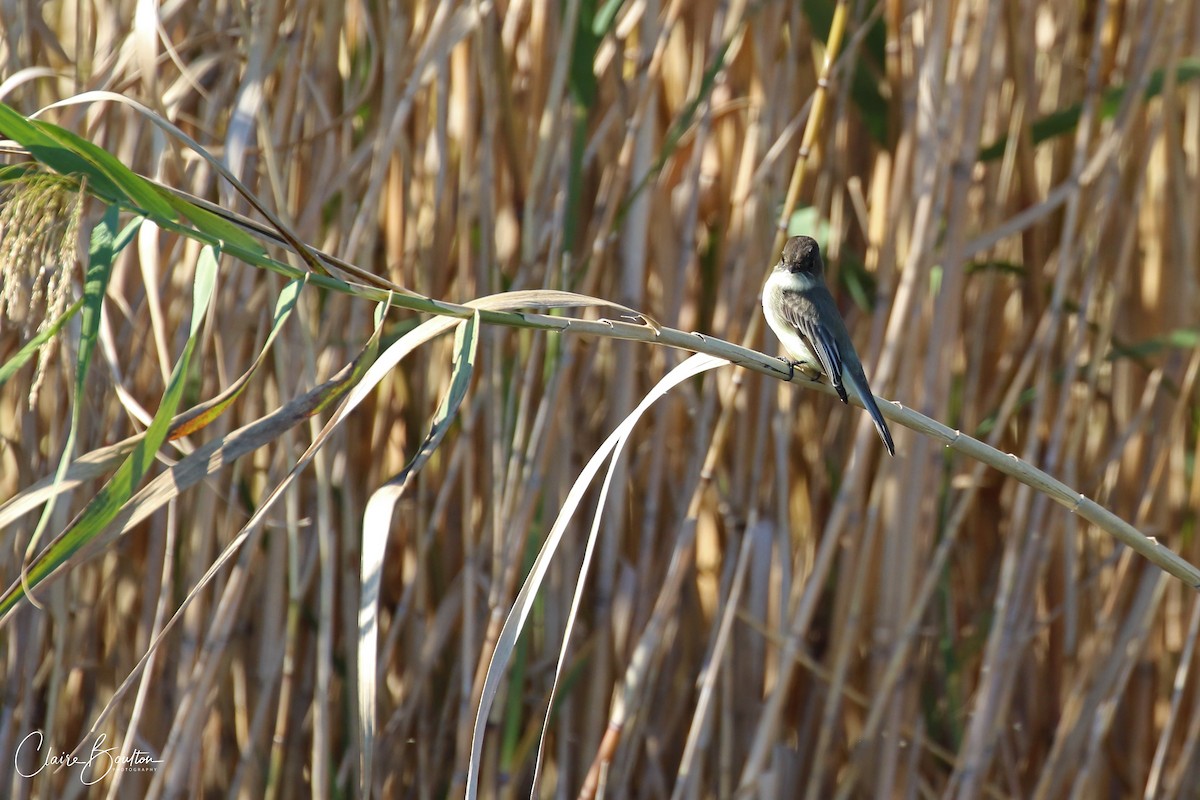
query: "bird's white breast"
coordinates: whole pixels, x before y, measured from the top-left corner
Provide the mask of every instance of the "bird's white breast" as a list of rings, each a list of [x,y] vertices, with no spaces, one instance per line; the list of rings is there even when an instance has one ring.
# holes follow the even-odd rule
[[[819,371],[823,371],[819,360],[816,355],[808,346],[792,324],[782,315],[781,310],[785,306],[784,291],[803,291],[805,280],[796,275],[782,270],[774,270],[770,276],[762,291],[762,303],[765,317],[769,326],[794,361],[811,366]]]

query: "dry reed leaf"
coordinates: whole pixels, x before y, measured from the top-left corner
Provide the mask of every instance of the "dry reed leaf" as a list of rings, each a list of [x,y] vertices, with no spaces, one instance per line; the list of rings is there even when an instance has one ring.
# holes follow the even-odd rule
[[[188,386],[187,406],[218,398],[262,357],[235,403],[164,458],[99,550],[53,584],[46,615],[8,623],[1,638],[4,686],[0,752],[31,774],[37,759],[17,744],[39,729],[56,753],[94,744],[88,730],[167,760],[156,770],[100,780],[109,792],[136,796],[353,794],[360,775],[355,679],[358,531],[370,490],[401,469],[425,433],[451,374],[447,342],[429,342],[405,358],[164,636],[182,587],[194,587],[320,431],[294,431],[318,403],[321,382],[351,361],[374,331],[366,303],[406,288],[384,346],[422,324],[418,314],[471,315],[470,299],[508,290],[569,290],[617,303],[583,317],[483,310],[475,388],[393,518],[381,568],[377,708],[381,720],[369,778],[381,796],[437,795],[461,786],[489,658],[533,552],[574,475],[682,352],[702,351],[744,367],[682,384],[643,419],[602,513],[589,588],[578,610],[579,646],[565,664],[545,743],[543,793],[726,796],[742,786],[761,794],[1031,796],[1072,791],[1186,798],[1199,776],[1196,695],[1196,385],[1195,313],[1200,258],[1200,51],[1194,3],[438,3],[47,7],[0,27],[0,99],[76,132],[139,174],[186,194],[168,199],[243,227],[267,254],[253,264],[234,263],[214,295],[213,335]],[[178,356],[191,290],[177,265],[194,259],[199,246],[169,225],[115,261],[106,303],[108,369],[92,370],[70,466],[50,526],[61,531],[125,452],[162,392],[164,367]],[[757,295],[794,203],[828,234],[832,285],[884,407],[903,435],[895,463],[882,462],[863,413],[753,375],[780,377],[779,363],[758,353]],[[74,341],[68,307],[32,408],[31,339],[0,328],[0,574],[13,580],[66,443]],[[480,787],[492,796],[527,795],[576,579],[551,568],[533,635],[516,649],[479,763]],[[2,792],[20,797],[78,793],[78,770],[22,776],[5,772]],[[274,300],[303,271],[313,274],[290,324],[261,356]],[[230,165],[267,216],[233,206],[221,175]],[[149,651],[135,703],[108,702]],[[562,563],[579,563],[584,541],[563,538]],[[1164,580],[1148,557],[1185,581]]]

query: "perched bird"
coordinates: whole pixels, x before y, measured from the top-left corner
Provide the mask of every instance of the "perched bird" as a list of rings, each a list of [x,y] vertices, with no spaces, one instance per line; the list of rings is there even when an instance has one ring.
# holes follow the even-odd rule
[[[814,379],[824,374],[843,402],[847,402],[847,386],[858,396],[870,416],[889,454],[895,456],[894,444],[888,427],[876,403],[846,327],[833,298],[825,284],[823,262],[817,242],[808,236],[795,236],[786,241],[781,258],[763,288],[762,303],[766,320],[792,359],[788,363]]]

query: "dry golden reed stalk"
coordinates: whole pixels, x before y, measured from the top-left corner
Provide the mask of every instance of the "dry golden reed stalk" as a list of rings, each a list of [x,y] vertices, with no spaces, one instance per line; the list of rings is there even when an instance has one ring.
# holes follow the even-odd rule
[[[90,89],[118,92],[156,111],[213,153],[298,240],[417,293],[456,304],[512,289],[574,290],[643,311],[663,325],[776,352],[759,319],[758,293],[781,244],[780,222],[822,240],[831,282],[876,392],[1044,470],[1195,564],[1200,562],[1196,311],[1200,295],[1200,7],[1181,2],[807,0],[803,3],[411,0],[393,5],[213,2],[24,6],[0,27],[0,100],[27,114]],[[541,797],[1193,797],[1200,782],[1198,595],[1051,498],[911,430],[897,429],[897,458],[883,458],[868,417],[825,396],[728,366],[683,384],[642,418],[603,505],[570,527],[495,702],[478,767],[481,797],[527,797],[542,746]],[[152,754],[153,769],[108,772],[95,787],[114,796],[342,797],[359,793],[358,612],[361,535],[367,499],[413,458],[452,379],[449,337],[413,351],[338,431],[137,672],[167,620],[320,431],[314,390],[354,360],[375,329],[368,300],[309,286],[241,398],[212,424],[159,450],[166,465],[208,448],[231,459],[162,495],[164,504],[43,590],[0,629],[0,795],[44,798],[85,792],[78,770],[36,770],[47,755],[101,746]],[[451,429],[397,506],[380,582],[372,796],[462,796],[488,661],[529,564],[587,458],[682,356],[646,342],[484,325],[473,384]],[[73,398],[75,329],[44,367],[30,363],[0,387],[0,514],[28,503],[60,463],[74,402],[84,403],[75,451],[85,471],[56,502],[48,530],[63,531],[112,472],[112,445],[146,428],[189,328],[197,242],[147,224],[114,263],[87,393]],[[228,388],[263,349],[284,280],[226,255],[184,402],[194,405]],[[45,114],[154,180],[251,216],[250,205],[204,160],[120,103],[86,103]],[[0,366],[36,331],[16,293],[34,254],[78,282],[70,202],[56,201],[29,217],[30,187],[10,183],[0,206],[0,242],[59,230],[58,245],[0,245],[3,274]],[[592,513],[601,515],[597,547],[556,697],[549,696]],[[0,533],[3,585],[19,579],[38,514],[14,515]],[[416,315],[392,312],[382,327],[385,346],[417,326]],[[80,230],[91,228],[103,209],[89,203]]]

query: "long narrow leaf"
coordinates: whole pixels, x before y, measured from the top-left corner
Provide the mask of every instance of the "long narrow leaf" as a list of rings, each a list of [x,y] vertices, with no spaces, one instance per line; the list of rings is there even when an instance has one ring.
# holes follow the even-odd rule
[[[455,340],[455,354],[451,383],[434,414],[429,431],[417,452],[404,469],[372,494],[365,509],[361,552],[358,651],[358,689],[360,732],[360,796],[366,800],[370,797],[375,727],[374,715],[376,692],[378,621],[377,609],[383,563],[394,507],[411,485],[413,479],[440,444],[458,412],[472,378],[478,340],[479,314],[458,324]]]
[[[255,238],[233,224],[167,190],[130,169],[107,151],[65,129],[51,123],[27,118],[9,106],[0,102],[0,133],[24,147],[40,162],[62,174],[84,176],[88,189],[112,203],[124,205],[143,214],[164,227],[176,226],[180,214],[193,224],[197,231],[222,244],[231,252],[261,255],[266,251]]]
[[[28,119],[6,104],[0,102],[0,133],[26,148],[38,160],[65,175],[84,175],[91,190],[111,201],[127,200],[135,207],[154,217],[174,217],[173,210],[160,191],[153,188],[151,184],[138,176],[101,148],[53,124]]]
[[[478,783],[484,731],[506,667],[557,549],[576,510],[597,472],[617,446],[624,442],[643,413],[676,385],[707,370],[730,363],[712,356],[697,354],[682,363],[663,378],[593,454],[568,493],[567,498],[510,610],[499,635],[486,672],[473,732],[466,793],[467,800],[474,800],[478,795]]]
[[[117,206],[109,206],[101,220],[94,226],[90,237],[89,256],[82,301],[81,337],[77,355],[75,384],[68,435],[55,474],[55,486],[61,485],[73,456],[85,393],[86,379],[99,333],[102,306],[115,256],[132,238],[131,231],[140,227],[140,218],[126,230],[127,235],[120,242],[117,230],[119,215]],[[26,555],[34,553],[53,513],[58,492],[54,492],[47,503],[27,546]]]
[[[1034,145],[1074,131],[1082,114],[1083,104],[1077,103],[1037,119],[1030,126],[1030,138]],[[1122,85],[1105,89],[1099,111],[1100,119],[1107,119],[1115,115],[1129,87]],[[1181,59],[1176,67],[1175,80],[1179,85],[1200,78],[1200,59]],[[1163,68],[1151,73],[1143,94],[1143,102],[1148,101],[1161,94],[1165,84],[1166,72]],[[1008,140],[1006,135],[979,150],[978,161],[983,162],[995,160],[1003,156]]]
[[[2,386],[39,352],[41,348],[61,330],[63,326],[77,314],[83,305],[83,298],[79,298],[69,306],[65,310],[52,324],[38,333],[4,364],[0,366],[0,386]]]
[[[264,362],[278,334],[294,309],[307,277],[290,281],[284,288],[277,299],[271,329],[258,355],[252,364],[236,381],[214,398],[196,407],[173,423],[168,438],[174,440],[200,430],[217,418],[235,401]]]
[[[172,372],[158,409],[144,436],[110,480],[69,527],[41,554],[29,565],[20,582],[9,589],[0,598],[0,621],[5,620],[28,590],[35,587],[85,544],[99,534],[131,496],[148,470],[155,453],[166,438],[171,420],[184,391],[191,356],[199,339],[199,331],[210,301],[218,262],[216,251],[211,248],[204,248],[197,263],[190,332],[181,356]]]

